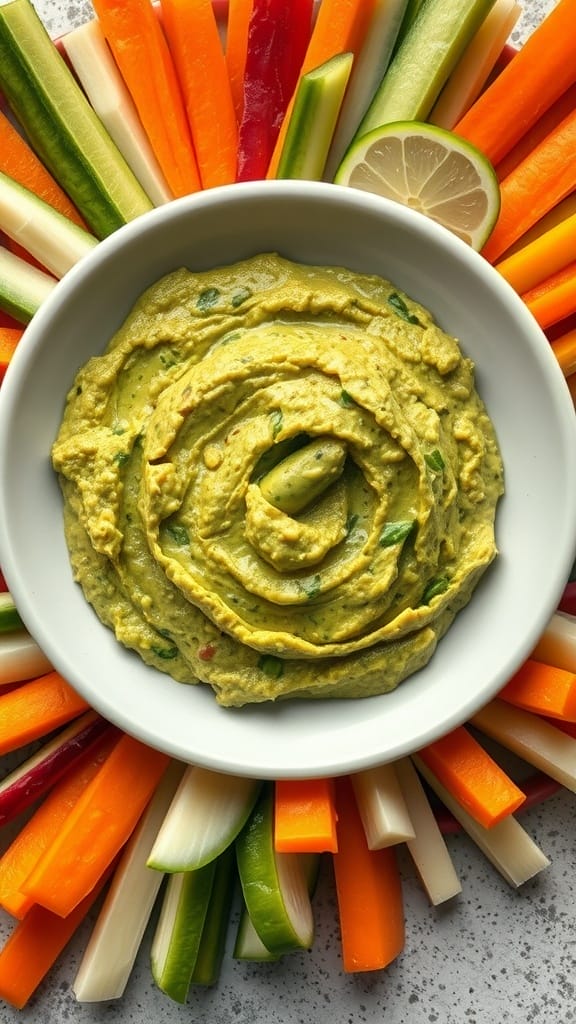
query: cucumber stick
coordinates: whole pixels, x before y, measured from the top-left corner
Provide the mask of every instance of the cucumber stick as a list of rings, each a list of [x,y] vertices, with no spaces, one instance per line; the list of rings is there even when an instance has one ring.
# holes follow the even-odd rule
[[[0,593],[0,633],[10,632],[23,628],[23,624],[17,610],[12,596],[7,591]]]
[[[172,874],[168,880],[151,949],[151,965],[153,977],[160,990],[177,1002],[185,1004],[187,997],[207,915],[215,878],[216,862],[212,862],[197,870]]]
[[[245,904],[256,932],[264,946],[276,956],[299,949],[309,949],[313,943],[314,925],[305,858],[298,854],[277,853],[274,848],[273,821],[274,810],[272,786],[265,786],[251,815],[236,841],[237,863]]]
[[[51,292],[56,284],[56,279],[0,245],[0,309],[14,317],[19,323],[27,324]]]
[[[216,859],[214,879],[209,903],[191,979],[192,985],[202,985],[207,986],[215,984],[218,979],[223,958],[237,876],[235,852],[233,844]]]
[[[30,0],[0,0],[0,88],[39,156],[74,202],[95,235],[99,238],[106,236],[130,220],[151,209],[153,205],[103,126],[48,35]]]
[[[298,86],[278,167],[276,177],[293,179],[322,180],[327,157],[352,67],[353,53],[344,53],[336,55],[302,77]]]
[[[245,903],[241,910],[232,956],[236,959],[257,962],[276,962],[279,958],[279,954],[272,953],[263,943],[254,926]],[[301,854],[299,856],[309,895],[312,897],[315,891],[319,873],[320,863],[320,854]]]
[[[210,862],[232,843],[247,820],[257,798],[261,785],[259,780],[226,775],[196,766],[190,766],[186,771],[165,818],[149,856],[148,866],[168,873],[195,870]]]
[[[494,4],[495,0],[424,0],[398,48],[355,135],[356,140],[373,129],[392,122],[412,120],[425,121],[442,88],[468,43]]]
[[[77,262],[98,244],[98,239],[74,223],[32,192],[0,171],[0,228],[6,235],[19,243],[49,271],[59,279]]]

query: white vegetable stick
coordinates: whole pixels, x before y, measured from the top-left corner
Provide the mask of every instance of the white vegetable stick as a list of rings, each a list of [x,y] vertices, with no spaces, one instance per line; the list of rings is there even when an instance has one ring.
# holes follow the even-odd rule
[[[459,894],[462,888],[443,836],[417,773],[409,758],[403,758],[395,764],[396,772],[415,832],[414,839],[408,839],[406,844],[428,897],[433,905],[438,905]]]
[[[496,2],[466,49],[435,104],[428,119],[433,124],[451,130],[477,98],[481,91],[521,13],[521,6],[513,0],[496,0]]]
[[[364,828],[369,849],[374,850],[399,843],[415,837],[415,832],[393,764],[386,764],[351,775],[351,779],[361,820]]]
[[[0,639],[0,687],[35,678],[51,671],[52,665],[26,629],[4,635]]]
[[[550,864],[549,860],[523,828],[511,814],[489,829],[484,828],[471,817],[443,786],[417,755],[413,755],[413,760],[419,772],[487,858],[511,886],[519,887]]]
[[[157,161],[132,99],[107,44],[97,19],[93,19],[63,37],[62,44],[90,103],[133,172],[153,203],[158,207],[174,198]]]
[[[147,867],[146,862],[153,842],[184,770],[184,764],[173,761],[167,770],[139,824],[128,843],[113,877],[111,885],[87,945],[72,987],[77,1001],[90,1002],[117,999],[122,996],[131,973],[151,911],[164,876],[159,872]]]
[[[367,33],[365,42],[354,62],[350,79],[331,145],[325,168],[325,179],[331,181],[363,117],[384,74],[393,50],[407,5],[407,0],[377,0]]]
[[[552,617],[532,653],[531,657],[547,664],[576,673],[576,617],[562,612],[555,612]]]
[[[502,700],[495,699],[473,717],[470,722],[485,734],[491,737],[535,767],[549,775],[572,792],[576,792],[576,740],[536,714],[511,705]]]

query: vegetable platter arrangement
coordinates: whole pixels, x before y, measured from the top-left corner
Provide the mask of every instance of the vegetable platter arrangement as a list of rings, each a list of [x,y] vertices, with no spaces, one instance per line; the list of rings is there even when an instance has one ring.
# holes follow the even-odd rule
[[[0,367],[2,376],[28,323],[60,277],[101,239],[154,206],[199,189],[264,177],[322,178],[388,195],[439,220],[482,252],[522,297],[545,332],[576,397],[576,0],[560,0],[519,52],[506,43],[521,11],[515,0],[319,0],[231,0],[227,6],[205,0],[94,0],[95,18],[53,44],[29,0],[0,2]],[[576,610],[573,579],[535,651],[492,703],[455,731],[398,763],[335,779],[269,781],[232,777],[172,761],[101,719],[53,668],[27,632],[3,580],[0,601],[0,746],[4,777],[0,785],[0,907],[11,922],[0,955],[0,999],[17,1009],[27,1006],[78,929],[86,936],[72,991],[79,1002],[118,1000],[128,985],[145,934],[151,930],[150,969],[156,988],[175,1003],[186,1003],[194,988],[217,985],[232,925],[233,959],[266,964],[313,947],[318,873],[332,870],[342,969],[349,975],[383,970],[401,956],[406,942],[402,863],[411,863],[432,908],[453,900],[462,888],[445,836],[456,829],[466,834],[510,887],[517,889],[548,866],[550,860],[521,823],[521,811],[560,787],[576,790]],[[526,780],[515,781],[497,752],[510,752],[537,772]]]

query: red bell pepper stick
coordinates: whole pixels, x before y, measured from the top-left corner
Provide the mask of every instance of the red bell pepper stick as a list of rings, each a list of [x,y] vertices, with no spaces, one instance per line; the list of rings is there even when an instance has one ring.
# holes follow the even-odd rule
[[[285,113],[296,85],[310,35],[312,11],[312,0],[254,0],[248,31],[248,41],[243,88],[243,112],[239,130],[237,180],[244,181],[264,178]]]

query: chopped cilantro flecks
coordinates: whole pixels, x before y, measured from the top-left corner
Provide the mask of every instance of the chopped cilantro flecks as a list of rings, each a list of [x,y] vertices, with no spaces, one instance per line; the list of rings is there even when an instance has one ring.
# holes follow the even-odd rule
[[[346,527],[346,534],[348,535],[352,533],[356,526],[359,518],[359,515],[355,513],[351,513],[347,518]]]
[[[265,654],[260,657],[258,662],[258,666],[264,674],[270,678],[278,679],[283,675],[284,669],[284,664],[282,660],[274,655]]]
[[[278,434],[282,428],[283,420],[283,415],[282,410],[276,410],[271,414],[272,420],[272,433],[274,439]]]
[[[250,288],[245,287],[234,293],[231,299],[231,304],[233,308],[238,308],[242,304],[249,298],[251,297],[252,293]]]
[[[445,466],[444,460],[441,453],[438,449],[435,449],[430,452],[425,454],[424,457],[426,463],[431,470],[437,473],[441,473],[444,470]]]
[[[166,531],[178,546],[185,546],[189,544],[189,536],[188,531],[184,526],[177,524],[171,524],[166,526]]]
[[[402,542],[410,535],[414,528],[415,524],[415,520],[409,520],[391,521],[386,523],[380,535],[379,542],[380,546],[385,547],[390,547]]]
[[[197,308],[203,312],[210,309],[216,305],[220,297],[220,290],[214,287],[209,287],[200,292],[196,302]]]
[[[349,393],[343,388],[340,393],[340,404],[345,407],[350,407],[356,405],[355,401]]]
[[[389,305],[393,308],[394,312],[407,322],[420,326],[422,326],[417,317],[413,314],[411,314],[405,302],[398,293],[394,292],[389,295],[387,300]]]
[[[320,593],[321,585],[321,578],[319,574],[314,575],[311,579],[301,580],[300,585],[305,594],[308,599],[312,599]]]
[[[125,452],[118,452],[114,455],[113,460],[118,466],[122,466],[126,464],[130,457],[129,453]]]
[[[158,657],[163,660],[172,660],[178,656],[178,648],[173,646],[174,647],[167,648],[153,647],[152,650],[154,654]]]
[[[433,598],[446,592],[449,586],[449,579],[445,576],[440,576],[430,581],[425,588],[422,597],[421,604],[429,604]]]

